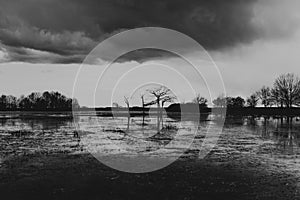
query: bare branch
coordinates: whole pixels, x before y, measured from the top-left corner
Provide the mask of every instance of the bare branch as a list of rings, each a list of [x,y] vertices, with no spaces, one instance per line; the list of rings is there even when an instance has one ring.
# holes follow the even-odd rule
[[[129,97],[125,96],[124,97],[124,101],[128,108],[129,108],[130,103],[129,102]]]

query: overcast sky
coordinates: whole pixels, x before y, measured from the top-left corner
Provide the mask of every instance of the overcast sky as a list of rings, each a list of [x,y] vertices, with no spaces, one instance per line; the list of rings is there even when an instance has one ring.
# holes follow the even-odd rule
[[[148,26],[155,26],[173,29],[181,32],[193,38],[207,50],[219,68],[225,84],[227,95],[237,95],[248,96],[263,85],[271,85],[275,78],[282,73],[292,72],[300,75],[300,11],[300,1],[295,0],[173,0],[44,0],[0,0],[0,93],[16,95],[27,94],[33,91],[58,90],[71,97],[75,77],[81,63],[87,54],[100,42],[113,35],[129,29]],[[134,53],[118,61],[114,67],[116,71],[127,66],[146,65],[156,60],[168,65],[186,67],[178,58],[159,52],[148,51]],[[77,96],[81,105],[91,106],[90,101],[83,92]],[[191,72],[189,79],[195,84],[199,84],[199,92],[208,95],[202,88],[202,82],[194,79]],[[179,101],[188,101],[192,98],[191,94],[187,94],[183,92],[179,94]],[[103,92],[99,97],[98,105],[109,105],[109,100],[100,100],[102,96],[106,96]],[[180,47],[186,49],[187,54],[193,55],[193,49],[183,45]],[[106,60],[104,56],[102,62],[96,65],[100,68],[104,66]],[[180,88],[182,84],[178,81],[173,86]],[[122,104],[121,96],[126,94],[120,93],[118,99]],[[212,99],[217,96],[218,91],[214,91]],[[118,48],[122,48],[124,44],[120,43]],[[175,79],[170,81],[175,83]],[[182,91],[186,90],[182,87]]]

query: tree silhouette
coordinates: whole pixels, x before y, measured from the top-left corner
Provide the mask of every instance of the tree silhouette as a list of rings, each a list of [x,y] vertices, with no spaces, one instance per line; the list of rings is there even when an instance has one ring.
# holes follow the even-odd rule
[[[2,110],[6,110],[6,103],[7,105],[6,99],[6,95],[1,95],[0,100],[0,109]]]
[[[6,102],[7,106],[6,106],[8,110],[16,110],[17,108],[17,98],[11,95],[10,95],[6,97]]]
[[[72,107],[76,109],[80,107],[77,100],[68,98],[58,92],[49,92],[47,91],[42,94],[37,92],[33,92],[27,96],[21,95],[18,99],[15,97],[11,95],[5,96],[7,95],[1,95],[0,98],[0,110],[4,111],[8,110],[13,111],[11,110],[32,111],[68,111],[72,110]]]
[[[261,104],[265,106],[263,107],[267,107],[272,105],[272,101],[273,101],[271,89],[269,87],[263,86],[256,94],[261,101]]]
[[[146,107],[145,103],[145,99],[144,98],[145,94],[141,94],[140,98],[141,96],[142,108],[142,113],[143,111],[142,116],[142,126],[146,125],[145,124],[145,105]]]
[[[213,104],[217,107],[221,107],[222,108],[226,107],[227,103],[226,105],[226,97],[223,96],[225,95],[220,95],[220,96],[213,100]]]
[[[253,108],[257,106],[259,99],[257,95],[255,94],[253,94],[249,97],[248,97],[246,101],[248,106]]]
[[[197,94],[197,95],[192,101],[193,103],[198,104],[202,107],[207,107],[207,104],[208,100],[200,95],[201,94]]]
[[[283,74],[281,75],[275,80],[273,90],[273,95],[275,98],[276,102],[286,106],[287,107],[292,107],[295,105],[299,105],[300,103],[300,81],[299,77],[294,74],[290,73],[286,73],[288,74]]]
[[[130,105],[129,101],[129,97],[125,96],[124,97],[124,101],[128,109],[129,109]]]
[[[151,94],[149,95],[151,95],[155,97],[155,99],[151,102],[148,104],[152,104],[155,102],[157,106],[157,127],[159,133],[160,127],[160,122],[162,118],[162,112],[161,108],[163,108],[163,104],[167,102],[173,101],[173,100],[177,98],[172,94],[171,90],[166,87],[162,86],[160,87],[146,90]]]
[[[175,96],[164,96],[166,97],[162,98],[161,103],[161,107],[164,108],[165,103],[170,103],[175,102],[173,101],[177,99],[176,98]]]
[[[271,90],[271,103],[278,107],[282,107],[284,106],[283,99],[281,97],[280,91],[273,88]]]
[[[229,108],[240,108],[244,107],[245,101],[242,97],[238,96],[239,97],[226,97],[226,101],[228,109]]]
[[[222,95],[217,98],[218,99],[213,100],[213,103],[215,106],[223,108],[227,106],[229,108],[239,108],[244,107],[245,104],[245,100],[241,97],[240,96],[236,97],[225,97]]]
[[[129,97],[125,96],[124,97],[124,101],[127,107],[127,113],[128,111],[127,115],[128,113],[127,117],[128,121],[127,119],[127,131],[129,131],[130,117],[130,106]]]

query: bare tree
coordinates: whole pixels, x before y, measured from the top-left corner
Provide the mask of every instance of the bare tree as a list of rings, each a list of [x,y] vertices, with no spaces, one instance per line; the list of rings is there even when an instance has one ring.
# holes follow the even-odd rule
[[[145,124],[145,105],[146,107],[145,103],[145,99],[144,98],[145,94],[143,94],[139,97],[141,97],[142,105],[142,126],[146,125]]]
[[[128,118],[127,125],[127,131],[129,131],[130,117],[130,106],[129,97],[125,96],[124,97],[124,101],[127,107],[128,111],[127,120]]]
[[[165,87],[161,86],[162,87],[151,89],[149,89],[148,92],[155,97],[155,100],[149,103],[151,104],[155,101],[157,105],[157,108],[160,109],[161,105],[160,103],[164,100],[166,100],[166,99],[174,97],[172,93],[171,94],[171,90]]]
[[[246,101],[248,106],[253,108],[256,107],[259,100],[258,96],[256,95],[258,94],[253,94],[249,97],[248,97]]]
[[[147,90],[150,94],[151,95],[155,97],[155,98],[156,99],[149,103],[152,104],[155,102],[157,105],[157,126],[158,132],[160,129],[160,122],[162,118],[162,115],[161,106],[162,108],[164,103],[168,102],[172,101],[177,98],[172,94],[171,90],[163,86],[156,88]],[[160,104],[162,103],[162,105]]]
[[[295,105],[299,105],[300,101],[300,81],[299,77],[294,74],[290,73],[286,73],[288,74],[283,74],[278,77],[275,81],[274,83],[273,94],[278,104],[279,102],[282,106],[282,104],[289,108]]]
[[[164,108],[165,103],[170,103],[174,102],[174,100],[178,99],[174,96],[167,96],[163,98],[162,97],[161,104],[162,108]]]
[[[280,95],[280,91],[273,88],[271,90],[271,103],[277,106],[278,107],[283,107],[284,105],[282,97],[282,95]]]
[[[263,86],[260,90],[256,92],[256,94],[261,101],[261,104],[265,106],[263,107],[267,107],[272,105],[273,100],[272,96],[272,92],[270,88],[265,86]]]
[[[124,101],[128,109],[129,109],[130,105],[129,101],[129,97],[125,96],[124,97]]]

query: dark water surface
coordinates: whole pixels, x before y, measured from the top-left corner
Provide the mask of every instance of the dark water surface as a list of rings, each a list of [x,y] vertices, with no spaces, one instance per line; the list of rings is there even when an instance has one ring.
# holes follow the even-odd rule
[[[129,119],[129,128],[127,118],[123,117],[118,118],[89,116],[77,116],[75,122],[69,117],[62,114],[57,115],[51,114],[40,116],[21,117],[16,114],[3,114],[0,119],[0,190],[7,199],[126,199],[276,199],[300,199],[299,193],[300,185],[300,123],[295,117],[292,122],[284,119],[277,118],[232,117],[227,119],[217,143],[204,159],[199,159],[198,155],[208,127],[219,126],[210,120],[201,122],[193,143],[188,150],[184,149],[185,138],[192,133],[197,123],[190,121],[181,122],[168,118],[164,118],[164,126],[169,127],[164,131],[172,133],[181,132],[180,142],[166,149],[166,156],[181,156],[178,160],[165,168],[154,172],[142,174],[129,174],[112,169],[102,164],[89,153],[95,149],[108,156],[116,156],[123,154],[134,157],[136,152],[153,151],[154,156],[161,156],[153,150],[166,146],[163,140],[147,140],[147,143],[140,142],[156,134],[156,118],[146,118],[146,126],[141,126],[141,118],[137,117]],[[80,130],[80,139],[74,136],[75,124]]]

